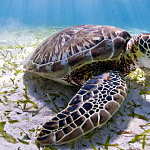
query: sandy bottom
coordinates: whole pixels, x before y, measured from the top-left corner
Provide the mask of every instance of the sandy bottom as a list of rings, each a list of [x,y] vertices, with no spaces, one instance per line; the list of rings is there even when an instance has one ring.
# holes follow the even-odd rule
[[[47,29],[38,28],[34,29],[23,28],[19,29],[5,29],[0,32],[0,144],[0,150],[39,150],[35,143],[36,136],[42,124],[48,120],[59,111],[66,107],[69,100],[76,92],[78,89],[56,83],[55,82],[32,75],[23,71],[23,64],[26,58],[35,48],[38,44],[52,33],[60,29],[51,28]],[[150,148],[150,82],[149,73],[146,71],[146,78],[143,80],[144,84],[138,84],[132,81],[129,82],[129,93],[126,100],[119,110],[108,123],[101,128],[95,130],[89,134],[72,143],[60,146],[52,146],[45,148],[39,148],[46,150],[64,150],[68,149],[81,150],[79,149],[88,150],[92,149],[95,150],[149,150]],[[142,80],[143,76],[141,76]]]

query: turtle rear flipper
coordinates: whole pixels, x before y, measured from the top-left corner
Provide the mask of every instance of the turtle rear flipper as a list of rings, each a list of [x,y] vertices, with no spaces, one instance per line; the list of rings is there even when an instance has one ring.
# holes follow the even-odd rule
[[[53,144],[55,145],[60,144],[64,144],[69,142],[89,132],[95,128],[101,126],[108,121],[111,117],[118,109],[125,98],[127,94],[126,95],[126,90],[127,90],[125,81],[123,79],[119,73],[114,71],[114,72],[105,73],[101,75],[94,77],[86,82],[77,93],[71,100],[68,105],[64,110],[57,114],[57,116],[53,118],[48,122],[46,122],[43,126],[43,128],[39,135],[37,139],[41,145]]]

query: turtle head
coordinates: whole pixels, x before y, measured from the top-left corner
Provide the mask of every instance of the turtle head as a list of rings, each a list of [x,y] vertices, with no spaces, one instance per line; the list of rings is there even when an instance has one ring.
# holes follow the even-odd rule
[[[144,33],[136,36],[134,36],[128,41],[127,45],[127,49],[126,49],[128,54],[132,54],[130,55],[134,56],[136,55],[136,60],[138,57],[139,66],[142,67],[150,68],[150,34],[148,33]]]
[[[148,33],[143,33],[145,34],[141,34],[137,36],[138,42],[138,47],[142,55],[143,56],[139,58],[139,60],[144,67],[149,68],[150,68],[150,34]]]
[[[138,37],[138,45],[139,49],[144,55],[145,56],[148,58],[150,58],[150,34],[144,33],[145,34],[140,34]]]

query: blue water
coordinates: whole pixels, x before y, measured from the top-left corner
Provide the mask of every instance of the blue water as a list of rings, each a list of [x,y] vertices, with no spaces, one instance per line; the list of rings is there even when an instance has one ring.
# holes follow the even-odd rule
[[[93,24],[112,25],[125,28],[135,28],[142,29],[150,31],[150,0],[0,0],[0,25],[5,26],[11,24],[18,24],[30,26],[67,26],[85,24]]]

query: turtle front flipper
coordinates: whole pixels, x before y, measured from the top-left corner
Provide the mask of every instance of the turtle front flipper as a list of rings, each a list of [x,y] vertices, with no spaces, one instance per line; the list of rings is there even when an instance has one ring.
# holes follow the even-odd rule
[[[68,105],[64,110],[57,114],[57,116],[53,118],[49,121],[44,124],[42,129],[37,139],[41,146],[42,145],[52,144],[56,145],[59,144],[64,144],[73,140],[89,132],[95,128],[101,126],[109,120],[112,116],[118,109],[125,98],[127,94],[126,91],[127,91],[126,84],[122,77],[121,76],[118,72],[114,71],[114,72],[105,73],[101,75],[96,76],[86,82],[77,93],[71,100]]]

